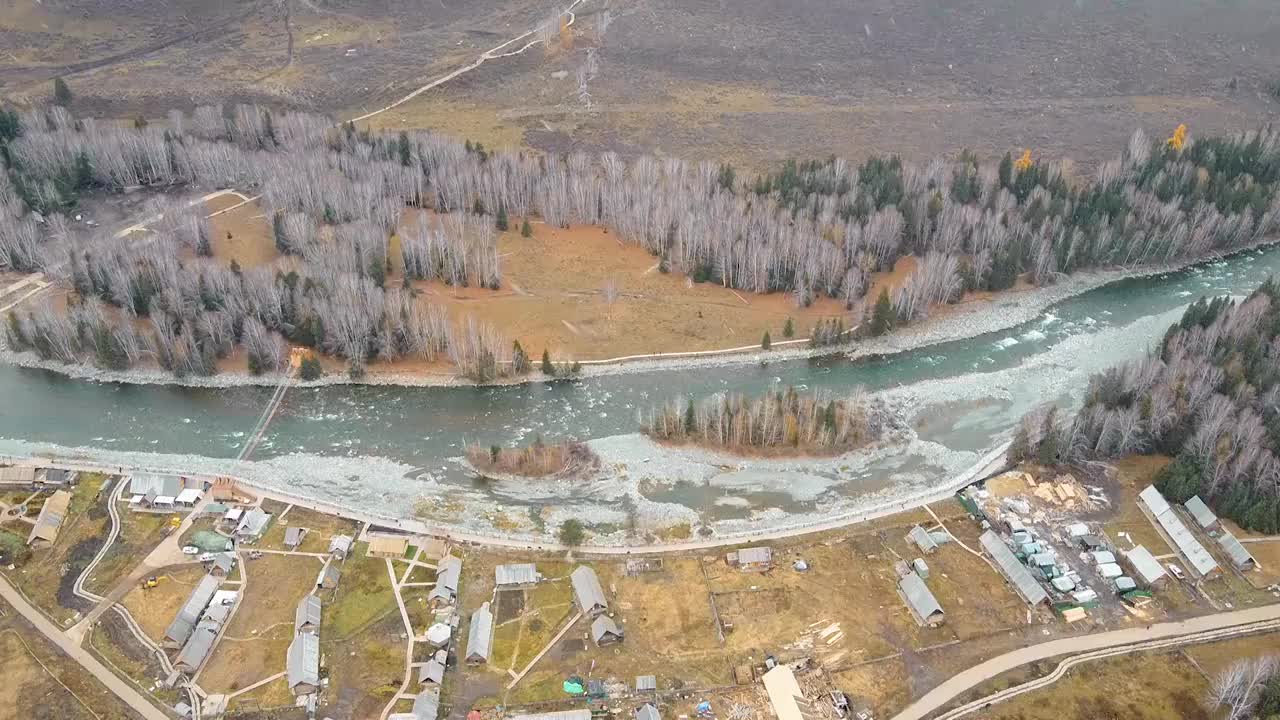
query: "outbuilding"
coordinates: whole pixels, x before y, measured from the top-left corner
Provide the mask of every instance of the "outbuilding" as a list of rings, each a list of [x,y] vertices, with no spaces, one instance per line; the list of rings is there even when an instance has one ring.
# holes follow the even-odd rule
[[[766,571],[772,567],[772,548],[765,546],[743,548],[729,553],[726,558],[729,565],[734,566],[745,572],[752,571]]]
[[[474,666],[484,664],[488,662],[491,650],[494,628],[493,617],[489,602],[484,602],[472,616],[467,642],[467,649],[465,658],[466,664]]]
[[[316,692],[320,686],[319,664],[320,656],[319,635],[313,633],[305,632],[296,635],[288,648],[286,673],[289,687],[294,695],[304,695]]]
[[[516,564],[506,564],[495,566],[496,585],[498,589],[519,588],[527,588],[536,585],[540,578],[534,563],[520,563]]]
[[[1168,576],[1166,570],[1145,546],[1139,545],[1124,553],[1123,556],[1132,572],[1134,579],[1145,587],[1152,588],[1158,587],[1164,583]]]
[[[945,619],[945,614],[939,603],[922,578],[914,572],[910,572],[899,580],[899,590],[917,623],[923,625],[936,626],[942,624]]]
[[[584,615],[593,617],[608,611],[608,603],[598,577],[592,568],[585,566],[580,566],[571,573],[571,581],[577,605]]]
[[[352,548],[353,540],[352,536],[342,535],[336,535],[331,538],[328,551],[330,555],[339,560],[345,560]]]
[[[622,642],[624,637],[624,630],[611,618],[606,615],[600,615],[592,622],[590,630],[593,642],[598,646],[603,646]]]

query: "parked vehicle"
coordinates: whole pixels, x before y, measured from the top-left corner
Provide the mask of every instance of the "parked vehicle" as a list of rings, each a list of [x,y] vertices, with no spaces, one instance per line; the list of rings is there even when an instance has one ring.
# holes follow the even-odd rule
[[[201,551],[198,547],[194,546],[185,546],[181,549],[183,554],[189,556],[194,556],[199,555]]]

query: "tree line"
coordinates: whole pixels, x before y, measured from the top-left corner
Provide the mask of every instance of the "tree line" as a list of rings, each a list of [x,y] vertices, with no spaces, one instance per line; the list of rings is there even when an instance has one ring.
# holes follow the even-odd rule
[[[625,160],[615,153],[550,155],[494,151],[427,132],[371,133],[312,114],[272,111],[252,105],[214,105],[129,127],[74,116],[61,106],[0,117],[0,141],[6,172],[0,182],[0,265],[73,281],[85,303],[92,336],[100,316],[86,299],[94,295],[115,310],[100,315],[113,364],[151,357],[176,372],[210,372],[228,346],[242,343],[249,318],[271,335],[342,357],[356,375],[375,358],[455,356],[479,379],[517,372],[511,342],[481,322],[449,322],[408,287],[387,285],[394,259],[402,261],[406,278],[496,288],[503,282],[495,237],[515,217],[539,216],[550,225],[599,224],[657,256],[662,268],[744,291],[791,293],[800,306],[822,295],[841,299],[857,321],[863,312],[881,330],[924,317],[935,304],[956,301],[965,290],[1008,288],[1025,272],[1038,284],[1086,267],[1164,262],[1233,249],[1273,234],[1280,225],[1280,138],[1272,129],[1197,140],[1175,147],[1137,133],[1119,158],[1102,166],[1093,180],[1070,182],[1056,161],[981,163],[973,154],[916,165],[892,157],[788,163],[778,172],[747,180],[727,166],[645,156]],[[189,247],[198,258],[210,252],[209,226],[195,211],[157,199],[163,219],[146,245],[67,221],[81,194],[139,188],[237,188],[260,193],[278,248],[299,260],[290,273],[177,261],[176,251]],[[40,310],[20,318],[56,359],[84,355],[90,348]],[[870,273],[889,269],[904,254],[921,258],[917,268],[891,298],[864,303]],[[256,339],[260,363],[269,370],[276,353]],[[405,206],[432,211],[400,228]],[[399,258],[391,259],[388,238],[400,237]]]
[[[1040,418],[1025,418],[1015,437],[1013,455],[1019,459],[1035,458],[1044,464],[1153,452],[1175,457],[1156,479],[1157,487],[1173,502],[1183,502],[1197,494],[1221,516],[1232,519],[1243,528],[1273,534],[1280,531],[1280,285],[1270,279],[1240,303],[1224,298],[1197,301],[1169,328],[1155,352],[1091,376],[1082,407],[1069,421],[1060,421],[1055,409]]]
[[[814,453],[838,453],[862,447],[881,438],[889,422],[885,407],[859,391],[839,399],[822,392],[800,394],[790,387],[783,391],[769,392],[750,398],[740,395],[717,395],[696,403],[691,398],[678,397],[651,411],[641,425],[641,431],[658,440],[722,448],[739,451],[772,451]]]

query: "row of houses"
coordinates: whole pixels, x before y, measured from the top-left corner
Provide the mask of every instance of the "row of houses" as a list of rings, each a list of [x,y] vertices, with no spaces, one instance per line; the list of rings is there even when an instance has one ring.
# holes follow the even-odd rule
[[[319,637],[322,619],[322,606],[320,598],[313,594],[308,594],[300,602],[295,611],[295,631],[286,656],[286,676],[289,687],[295,696],[309,695],[318,692],[321,686],[320,671],[320,646]]]
[[[0,466],[0,489],[9,490],[28,489],[34,491],[71,487],[77,484],[79,478],[77,472],[53,468],[39,468],[31,466]]]
[[[1156,487],[1152,484],[1139,493],[1139,503],[1161,529],[1187,567],[1195,578],[1205,578],[1220,570],[1218,563],[1196,538],[1191,531]],[[1205,506],[1204,511],[1209,511]]]

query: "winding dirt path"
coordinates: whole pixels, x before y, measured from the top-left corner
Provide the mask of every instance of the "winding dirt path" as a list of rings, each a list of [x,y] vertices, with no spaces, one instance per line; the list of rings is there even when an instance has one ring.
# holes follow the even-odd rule
[[[363,121],[399,106],[417,97],[428,90],[435,88],[477,68],[485,62],[521,54],[543,41],[535,38],[516,50],[501,52],[506,48],[516,44],[540,32],[545,27],[545,23],[482,53],[476,60],[449,73],[433,80],[386,106],[348,120],[353,123]],[[574,0],[566,9],[556,15],[556,20],[567,14],[569,18],[566,27],[573,25],[576,20],[575,8],[586,0]]]

